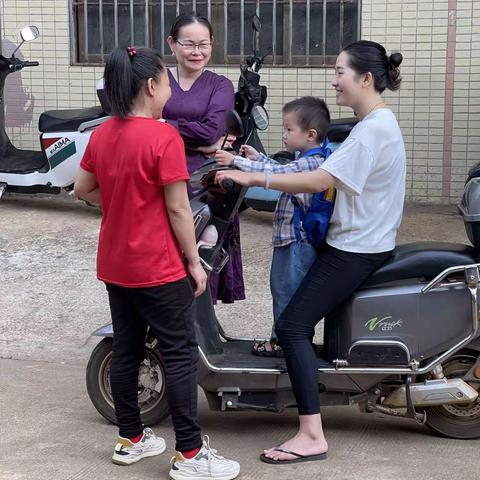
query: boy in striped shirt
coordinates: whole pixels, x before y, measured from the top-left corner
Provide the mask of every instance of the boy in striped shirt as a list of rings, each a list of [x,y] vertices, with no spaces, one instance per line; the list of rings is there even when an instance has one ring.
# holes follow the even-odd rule
[[[330,124],[330,113],[324,101],[318,98],[309,96],[297,99],[285,104],[282,110],[283,116],[283,134],[282,138],[287,150],[292,153],[299,152],[298,160],[285,164],[281,164],[247,145],[241,145],[239,157],[222,150],[216,151],[216,162],[223,166],[233,165],[242,171],[251,172],[264,172],[267,177],[271,174],[311,171],[318,169],[325,159],[325,151],[322,145]],[[274,212],[272,241],[273,251],[270,278],[270,285],[273,302],[273,325],[270,341],[254,342],[252,353],[263,356],[279,356],[283,354],[281,348],[278,344],[275,332],[275,323],[297,289],[311,266],[316,256],[315,248],[309,243],[302,228],[294,223],[294,196],[299,206],[307,212],[312,200],[312,194],[297,194],[281,193]]]

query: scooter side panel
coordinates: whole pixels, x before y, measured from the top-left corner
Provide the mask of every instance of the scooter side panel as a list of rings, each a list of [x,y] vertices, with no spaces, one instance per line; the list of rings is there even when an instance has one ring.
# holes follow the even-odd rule
[[[410,358],[420,361],[440,353],[466,337],[471,330],[471,306],[469,293],[467,287],[463,285],[438,288],[426,294],[422,294],[421,290],[426,284],[416,284],[359,290],[342,309],[326,320],[325,333],[329,360],[336,358],[347,359],[351,345],[356,341],[369,340],[400,341],[406,345],[410,353]]]
[[[46,149],[46,154],[51,166],[52,185],[64,187],[72,184],[78,170],[82,158],[85,151],[91,135],[93,131],[77,132],[59,132],[44,134],[43,138],[56,137],[61,137],[61,140]]]
[[[66,187],[73,184],[76,175],[82,158],[91,135],[92,131],[87,131],[83,132],[55,132],[43,134],[43,139],[49,139],[56,140],[45,151],[50,167],[47,172],[34,172],[27,174],[20,174],[0,173],[0,179],[1,181],[13,186],[24,187],[38,185],[49,185],[53,187]]]

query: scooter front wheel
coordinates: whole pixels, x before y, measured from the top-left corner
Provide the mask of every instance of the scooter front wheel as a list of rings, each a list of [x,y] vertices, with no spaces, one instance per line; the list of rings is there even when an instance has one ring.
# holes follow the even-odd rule
[[[165,370],[159,351],[146,349],[146,353],[139,370],[138,393],[140,412],[143,424],[148,426],[157,424],[168,416],[169,412],[165,390]],[[114,406],[110,383],[110,370],[112,350],[112,342],[111,338],[105,338],[93,350],[86,369],[86,384],[88,394],[93,404],[99,413],[110,422],[117,424],[114,410]]]
[[[473,402],[463,404],[451,405],[444,405],[426,408],[427,417],[426,424],[437,433],[450,438],[463,439],[471,439],[480,438],[480,397]],[[443,366],[444,375],[448,378],[462,378],[471,368],[475,363],[479,352],[467,351],[461,351],[448,360]],[[479,385],[471,385],[476,389]]]

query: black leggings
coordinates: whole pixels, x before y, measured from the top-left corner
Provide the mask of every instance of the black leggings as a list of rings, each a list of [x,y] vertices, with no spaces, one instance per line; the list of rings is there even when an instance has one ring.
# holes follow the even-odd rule
[[[285,353],[287,368],[295,395],[300,416],[320,413],[317,357],[313,344],[314,330],[317,323],[336,307],[350,297],[353,292],[358,288],[371,273],[380,267],[391,254],[391,252],[364,254],[347,252],[336,249],[328,245],[324,245],[320,251],[317,258],[288,305],[280,316],[276,328],[276,333]]]
[[[148,324],[158,341],[158,347],[165,365],[165,388],[176,437],[176,451],[189,451],[202,445],[200,428],[197,422],[197,371],[198,349],[194,328],[194,297],[190,280],[185,279],[159,286],[143,288],[128,288],[107,284],[114,334],[110,378],[116,416],[119,426],[119,435],[125,437],[132,437],[141,433],[143,428],[138,405],[138,383],[139,367],[144,358],[146,329]]]

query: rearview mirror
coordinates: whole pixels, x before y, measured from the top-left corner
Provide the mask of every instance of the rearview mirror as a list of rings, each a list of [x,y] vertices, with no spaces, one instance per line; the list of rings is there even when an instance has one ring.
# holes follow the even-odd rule
[[[35,26],[31,25],[33,26],[28,26],[21,29],[20,34],[21,37],[23,42],[28,42],[34,40],[40,36],[40,34],[39,29]]]
[[[267,129],[269,125],[269,117],[267,112],[263,106],[259,105],[255,105],[251,111],[251,117],[255,127],[259,130],[263,131]]]
[[[240,138],[244,136],[244,129],[242,120],[237,112],[233,110],[227,111],[226,124],[226,132],[231,135],[236,136],[234,137]]]
[[[254,15],[252,21],[252,25],[253,29],[257,32],[260,32],[262,26],[260,18],[256,15]]]

